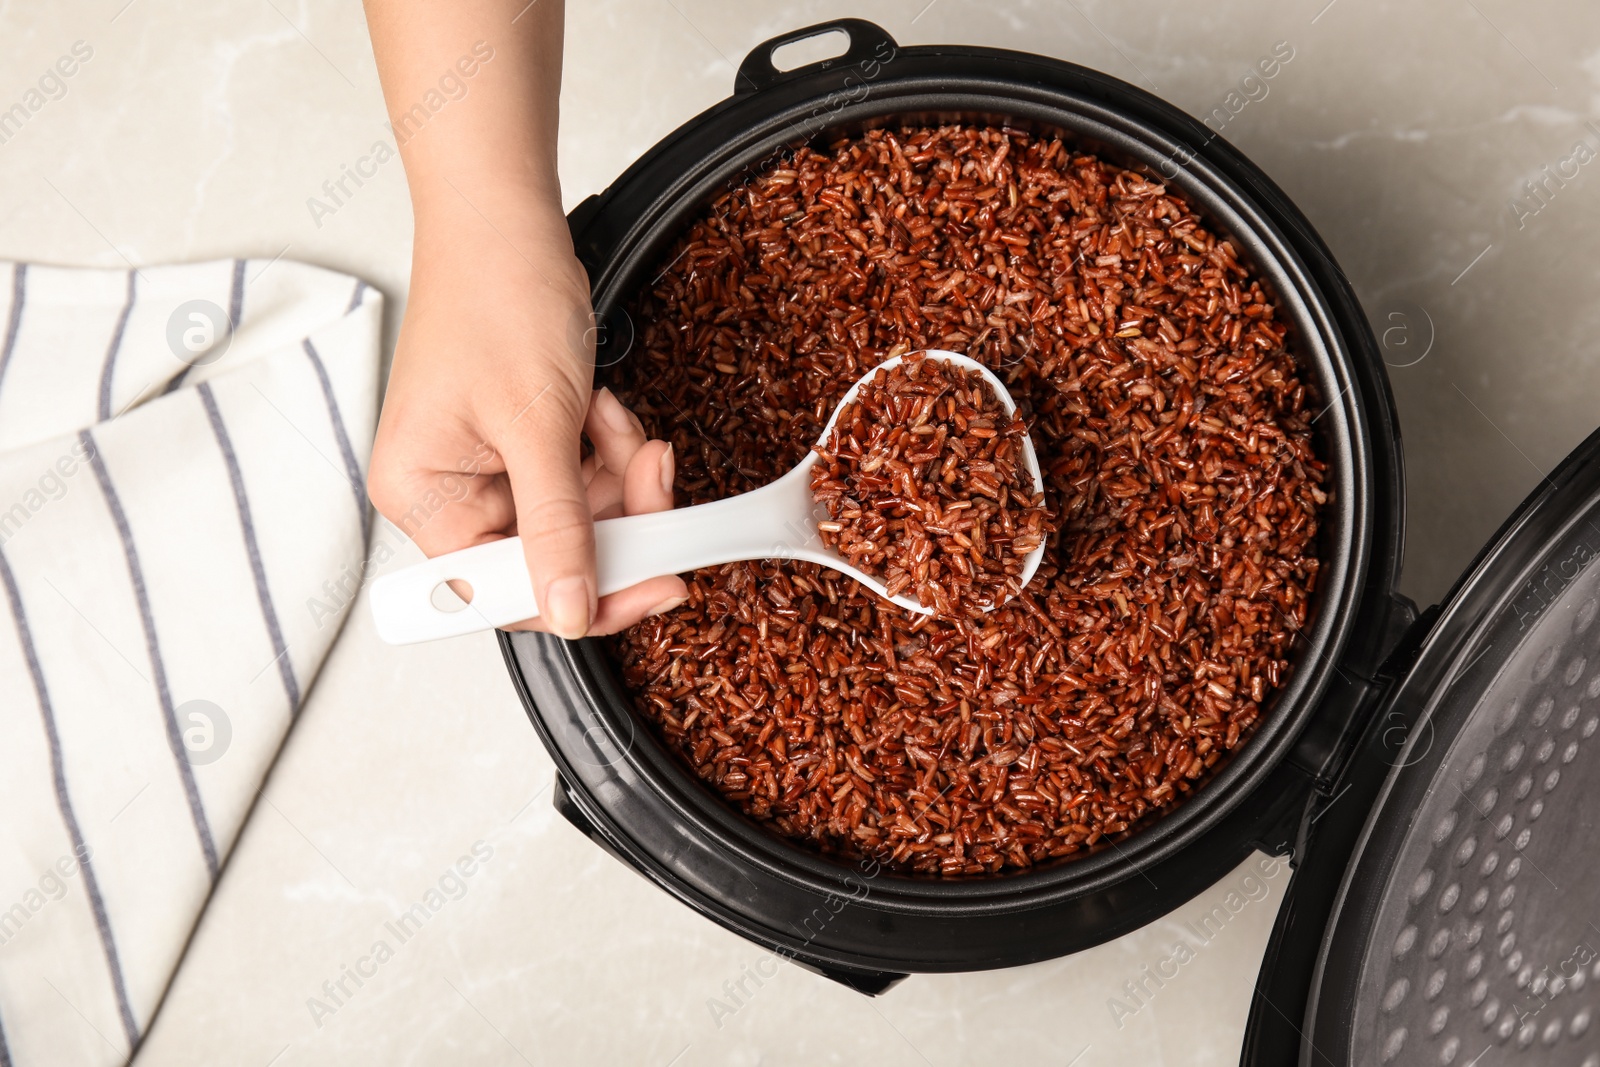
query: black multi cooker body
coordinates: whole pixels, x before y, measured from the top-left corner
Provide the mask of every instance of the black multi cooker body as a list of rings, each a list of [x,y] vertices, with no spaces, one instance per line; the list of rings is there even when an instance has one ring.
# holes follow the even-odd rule
[[[1053,134],[1173,185],[1243,252],[1293,324],[1301,369],[1329,404],[1314,424],[1335,492],[1323,518],[1321,587],[1291,675],[1251,742],[1190,800],[1111,848],[1023,874],[962,880],[913,878],[808,852],[746,820],[679,765],[637,718],[600,643],[502,631],[501,649],[531,719],[557,764],[556,807],[593,841],[704,916],[804,966],[870,994],[909,974],[1016,966],[1075,952],[1137,929],[1197,895],[1257,851],[1288,858],[1294,868],[1253,1000],[1243,1063],[1491,1063],[1520,1049],[1542,1050],[1541,1062],[1600,1067],[1600,1031],[1587,1022],[1600,999],[1600,898],[1590,793],[1600,794],[1600,626],[1595,619],[1600,577],[1600,434],[1582,444],[1503,525],[1443,603],[1422,613],[1397,592],[1405,498],[1397,419],[1379,351],[1351,286],[1308,221],[1261,171],[1203,124],[1136,87],[1079,66],[1025,53],[961,46],[902,46],[870,22],[845,18],[761,43],[740,65],[734,95],[678,128],[569,217],[578,255],[589,271],[598,332],[597,364],[626,376],[634,328],[622,308],[697,213],[719,193],[752,179],[794,147],[885,125],[973,122]],[[850,38],[842,56],[785,72],[771,63],[775,48],[835,30]]]

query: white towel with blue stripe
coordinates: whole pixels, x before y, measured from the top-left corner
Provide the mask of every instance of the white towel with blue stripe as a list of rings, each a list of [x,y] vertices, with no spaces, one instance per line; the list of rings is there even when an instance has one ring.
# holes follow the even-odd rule
[[[377,412],[381,295],[354,278],[291,261],[240,260],[125,270],[76,269],[0,262],[0,809],[0,1065],[123,1063],[131,1057],[157,1009],[221,869],[351,601],[350,575],[360,575],[371,519],[362,484]]]

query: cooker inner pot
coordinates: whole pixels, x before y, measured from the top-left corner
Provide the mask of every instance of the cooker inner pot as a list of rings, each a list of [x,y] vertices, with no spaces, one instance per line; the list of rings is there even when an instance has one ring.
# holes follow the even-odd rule
[[[1281,320],[1292,326],[1289,343],[1304,379],[1314,384],[1324,407],[1314,423],[1320,457],[1327,463],[1330,500],[1322,507],[1318,551],[1322,564],[1310,618],[1295,646],[1293,671],[1267,707],[1257,733],[1188,800],[1138,827],[1113,845],[1022,872],[965,880],[897,877],[897,890],[915,896],[925,888],[942,896],[989,892],[1000,881],[1009,892],[1071,880],[1082,883],[1132,862],[1136,866],[1160,858],[1199,830],[1204,819],[1218,819],[1278,761],[1326,681],[1352,614],[1365,554],[1365,520],[1370,505],[1362,422],[1354,400],[1348,357],[1336,327],[1292,243],[1306,236],[1314,252],[1322,247],[1310,234],[1285,233],[1268,221],[1249,195],[1208,167],[1196,151],[1093,102],[996,97],[993,93],[942,86],[883,86],[884,91],[859,104],[841,107],[825,126],[806,127],[786,113],[771,117],[721,146],[698,171],[671,180],[632,227],[611,261],[595,276],[595,312],[608,326],[596,362],[628,374],[627,350],[637,328],[620,309],[648,283],[673,244],[704,207],[723,191],[749,180],[800,142],[820,146],[871,127],[961,124],[1007,126],[1042,136],[1053,135],[1115,164],[1144,172],[1179,189],[1207,225],[1232,241],[1276,300]],[[596,710],[629,759],[702,833],[787,877],[816,886],[835,885],[854,868],[789,842],[742,815],[692,776],[637,722],[607,653],[587,641],[572,659],[598,699]]]

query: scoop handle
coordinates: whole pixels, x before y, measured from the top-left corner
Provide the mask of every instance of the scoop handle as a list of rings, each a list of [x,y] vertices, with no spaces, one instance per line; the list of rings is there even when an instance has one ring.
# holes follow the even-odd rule
[[[747,493],[706,504],[662,512],[596,521],[595,525],[598,595],[606,596],[651,578],[739,560],[794,557],[821,547],[810,508],[809,459],[776,482]],[[380,577],[371,586],[371,608],[380,637],[390,644],[407,644],[482,631],[538,616],[539,612],[520,537],[509,537],[442,555]],[[442,583],[454,580],[466,581],[473,589],[470,603],[451,611],[434,606],[433,594]]]

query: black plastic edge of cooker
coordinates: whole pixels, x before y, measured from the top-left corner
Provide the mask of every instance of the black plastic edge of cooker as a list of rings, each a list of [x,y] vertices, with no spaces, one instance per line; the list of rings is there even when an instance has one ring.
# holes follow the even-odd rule
[[[1236,806],[1196,847],[1143,870],[1163,877],[1160,905],[1121,909],[1115,899],[1102,900],[1079,916],[1082,926],[1071,950],[1081,949],[1134,929],[1206,888],[1256,846],[1282,853],[1294,848],[1298,811],[1308,790],[1329,785],[1356,721],[1372,704],[1370,681],[1412,614],[1408,603],[1394,594],[1402,547],[1404,491],[1397,422],[1381,359],[1350,285],[1321,240],[1281,191],[1225,142],[1190,117],[1120,81],[1054,60],[1001,50],[947,46],[898,47],[887,34],[873,26],[875,49],[890,48],[894,56],[960,57],[1010,65],[1014,77],[1047,81],[1051,71],[1071,70],[1074,76],[1095,84],[1104,99],[1148,122],[1152,113],[1202,145],[1200,155],[1227,178],[1248,191],[1303,261],[1346,342],[1360,407],[1368,422],[1367,446],[1372,452],[1371,548],[1351,635],[1342,652],[1339,674],[1358,683],[1328,691],[1311,722],[1325,725],[1321,731],[1304,730],[1296,748],[1267,773],[1249,800]],[[826,964],[869,973],[883,973],[882,960],[829,950],[811,954],[811,944],[768,929],[754,930],[715,899],[684,885],[620,834],[603,813],[569,796],[570,814],[582,814],[582,828],[652,880],[724,926],[800,959],[814,954]],[[579,256],[594,274],[626,234],[607,230],[602,207],[629,175],[658,163],[688,130],[743,101],[749,92],[772,90],[817,73],[815,66],[792,72],[716,105],[658,143],[606,192],[579,205],[570,217]],[[537,713],[538,702],[526,682],[564,664],[576,650],[553,640],[525,640],[522,655],[509,635],[501,634],[502,650],[532,720],[567,778],[572,770]],[[972,969],[1049,958],[1062,950],[1042,948],[1033,953],[947,963],[920,960],[916,970]],[[831,23],[785,35],[782,42],[841,27]],[[567,699],[586,699],[586,694],[573,692]]]
[[[1513,597],[1530,585],[1578,511],[1600,497],[1600,430],[1594,431],[1536,486],[1486,543],[1439,604],[1426,610],[1382,673],[1393,678],[1332,798],[1314,797],[1305,810],[1306,838],[1302,859],[1286,891],[1256,985],[1240,1064],[1244,1067],[1265,1067],[1308,1061],[1315,1027],[1308,1013],[1317,1007],[1312,985],[1321,978],[1319,962],[1335,951],[1332,923],[1360,857],[1381,797],[1415,759],[1404,755],[1408,742],[1435,727],[1425,716],[1439,687],[1454,677],[1465,654],[1475,649],[1479,635],[1499,613],[1514,607]],[[1324,1012],[1346,1006],[1354,991],[1340,982]],[[1318,1063],[1329,1062],[1318,1048]],[[1551,603],[1540,597],[1540,611]]]
[[[1368,599],[1381,601],[1376,612],[1364,608],[1358,613],[1368,625],[1357,628],[1363,634],[1389,635],[1396,629],[1389,621],[1395,614],[1405,615],[1405,605],[1390,596],[1399,553],[1400,495],[1398,455],[1392,433],[1393,425],[1392,407],[1370,337],[1346,283],[1323,246],[1311,235],[1308,226],[1298,216],[1288,220],[1288,228],[1306,244],[1310,263],[1338,282],[1332,286],[1323,278],[1323,291],[1337,305],[1341,304],[1345,337],[1356,342],[1358,358],[1351,360],[1355,370],[1366,382],[1362,392],[1381,428],[1371,435],[1374,443],[1384,454],[1379,465],[1387,476],[1376,479],[1375,484],[1386,491],[1387,500],[1377,502],[1384,518],[1382,535],[1378,539],[1382,545],[1367,572]],[[593,200],[581,205],[574,218],[580,241],[592,268],[607,257],[603,247],[616,241],[599,242],[592,238],[587,224],[599,214],[600,200]],[[907,53],[979,55],[1030,64],[1054,64],[1032,57],[981,49],[943,49],[935,47],[903,50]],[[1283,198],[1263,179],[1258,178],[1247,165],[1240,165],[1247,182],[1264,200],[1277,200],[1273,207],[1281,207]],[[1359,686],[1342,702],[1333,694],[1327,702],[1353,709],[1365,703]],[[1324,768],[1330,758],[1324,746],[1315,746],[1305,763]],[[670,136],[635,166],[646,167],[675,140]],[[1371,669],[1364,663],[1377,657],[1353,655],[1350,668],[1364,675]],[[731,105],[725,101],[705,114],[714,114]],[[1115,80],[1093,75],[1109,85],[1120,86]],[[1226,147],[1216,140],[1211,147],[1221,151]],[[1197,132],[1204,128],[1184,117]],[[1329,733],[1337,737],[1342,731],[1335,729]],[[1352,318],[1361,325],[1352,327]],[[803,36],[802,30],[790,37]],[[1335,716],[1343,723],[1345,715]],[[698,119],[685,125],[694,126]]]

